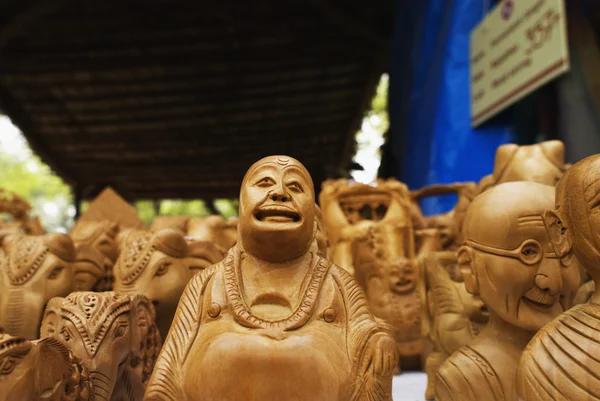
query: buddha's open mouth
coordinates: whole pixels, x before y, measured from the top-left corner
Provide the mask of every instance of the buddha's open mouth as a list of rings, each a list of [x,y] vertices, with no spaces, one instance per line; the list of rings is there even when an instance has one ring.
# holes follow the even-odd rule
[[[261,209],[255,213],[255,218],[262,222],[288,223],[295,222],[299,222],[301,219],[300,215],[292,209],[285,207],[268,207]]]

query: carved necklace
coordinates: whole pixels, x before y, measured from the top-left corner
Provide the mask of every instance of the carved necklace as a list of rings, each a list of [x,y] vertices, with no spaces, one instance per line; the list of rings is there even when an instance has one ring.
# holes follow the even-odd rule
[[[245,327],[254,328],[260,328],[268,330],[277,329],[283,331],[293,330],[303,326],[309,320],[313,313],[316,302],[321,290],[324,280],[331,265],[329,261],[316,255],[313,255],[310,268],[311,276],[301,301],[289,317],[282,319],[273,321],[264,319],[253,314],[246,302],[244,298],[239,284],[241,280],[240,260],[241,252],[236,245],[228,255],[224,262],[224,281],[227,297],[230,305],[232,314],[236,322]]]

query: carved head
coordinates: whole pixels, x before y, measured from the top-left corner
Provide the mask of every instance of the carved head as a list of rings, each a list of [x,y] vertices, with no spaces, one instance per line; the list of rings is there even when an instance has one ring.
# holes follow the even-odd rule
[[[141,399],[161,345],[160,335],[155,324],[155,311],[150,301],[142,295],[119,295],[113,292],[96,293],[90,292],[77,292],[58,300],[52,306],[57,309],[60,319],[57,325],[51,328],[49,319],[55,319],[53,314],[48,313],[42,325],[42,335],[52,335],[65,345],[73,354],[82,360],[89,369],[96,401],[115,399],[120,399],[128,393],[135,399]]]
[[[2,282],[4,287],[0,293],[0,325],[4,325],[7,331],[14,335],[22,336],[28,339],[36,339],[39,331],[43,311],[46,304],[52,297],[68,295],[73,289],[74,284],[73,269],[73,263],[75,259],[75,249],[72,241],[67,235],[54,233],[41,236],[31,236],[23,235],[8,237],[3,241],[4,257],[0,256],[0,268],[4,276]]]
[[[508,323],[532,331],[537,330],[571,306],[580,280],[578,269],[563,266],[552,248],[542,220],[542,213],[554,204],[554,187],[531,182],[512,182],[499,185],[478,196],[469,207],[463,227],[465,243],[458,251],[458,261],[468,292],[480,296],[491,311]]]
[[[417,281],[417,270],[412,262],[405,258],[401,258],[393,263],[387,263],[384,271],[390,291],[400,295],[401,294],[405,294],[415,290]]]
[[[114,267],[115,280],[114,289],[117,293],[128,294],[142,294],[149,298],[154,305],[158,316],[157,323],[162,335],[166,336],[170,327],[180,297],[193,274],[188,265],[188,246],[184,237],[181,233],[170,229],[165,229],[156,233],[140,230],[132,230],[125,232],[120,236],[119,241],[122,251]]]
[[[593,279],[600,278],[600,271],[598,267],[600,262],[600,235],[598,231],[600,227],[600,185],[599,181],[600,173],[600,155],[595,155],[586,158],[573,165],[563,176],[556,188],[556,205],[544,214],[544,222],[550,237],[554,249],[563,262],[568,265],[580,261]]]
[[[119,231],[119,224],[106,220],[102,221],[82,221],[78,223],[71,233],[74,242],[78,244],[83,243],[91,245],[95,247],[114,263],[118,256],[118,249],[116,241],[116,237]]]
[[[262,159],[251,166],[243,179],[240,196],[238,237],[240,244],[245,251],[259,259],[271,262],[282,262],[302,256],[307,252],[314,239],[315,209],[315,199],[313,183],[309,173],[299,161],[286,156],[271,156]]]
[[[52,401],[90,401],[91,389],[86,367],[65,348],[60,342],[53,338],[47,338],[37,341],[31,342],[21,337],[14,337],[7,334],[0,334],[0,393],[5,401],[47,400]]]
[[[214,215],[206,217],[189,219],[187,226],[187,235],[197,241],[203,241],[212,243],[227,250],[234,246],[237,241],[238,222],[237,218],[226,220],[223,217]]]

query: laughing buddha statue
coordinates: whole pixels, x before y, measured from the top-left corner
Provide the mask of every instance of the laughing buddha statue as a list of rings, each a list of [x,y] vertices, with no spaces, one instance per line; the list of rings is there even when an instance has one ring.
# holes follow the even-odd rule
[[[223,261],[199,273],[191,280],[182,296],[173,324],[160,354],[145,397],[147,401],[254,400],[340,400],[391,400],[391,378],[398,359],[396,345],[386,326],[376,322],[368,310],[364,295],[351,276],[316,252],[316,224],[314,187],[309,173],[299,161],[285,156],[270,156],[251,165],[242,182],[240,200],[239,240]]]

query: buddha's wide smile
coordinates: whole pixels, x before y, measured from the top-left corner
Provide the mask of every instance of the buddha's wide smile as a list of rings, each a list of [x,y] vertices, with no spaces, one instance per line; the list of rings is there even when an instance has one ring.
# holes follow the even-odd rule
[[[264,205],[257,209],[254,215],[257,220],[261,222],[278,223],[296,223],[301,221],[301,217],[299,213],[295,210],[287,206],[281,205],[272,205]]]

